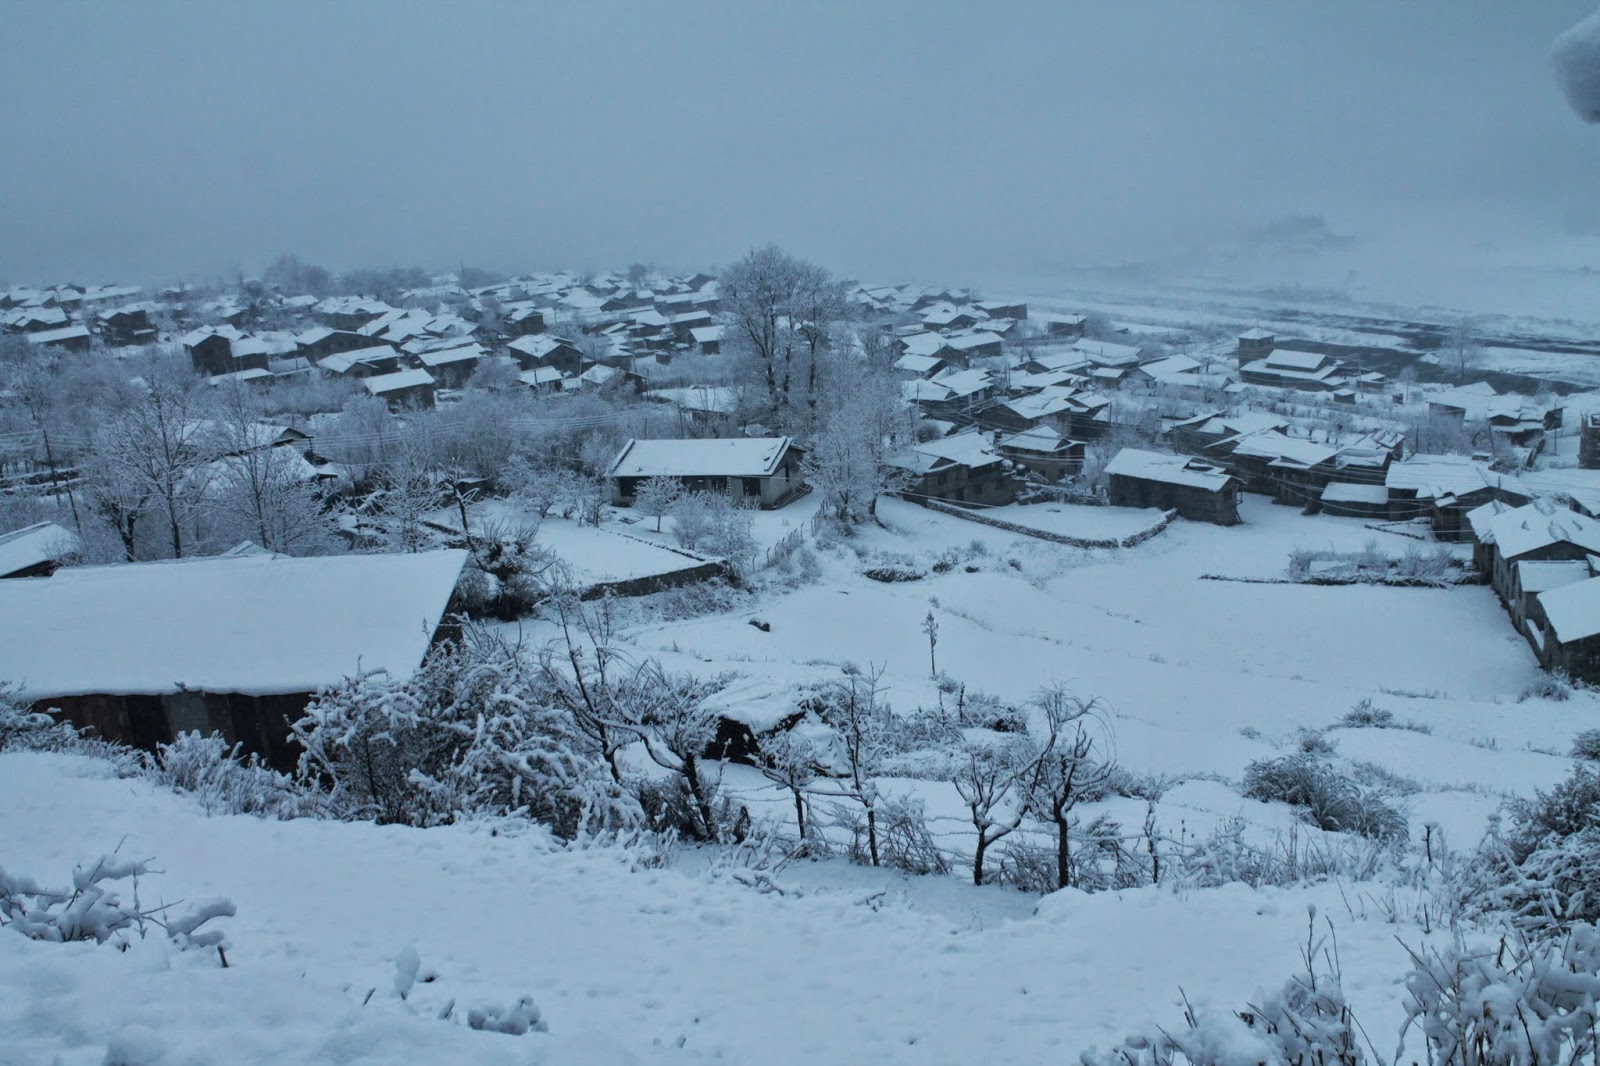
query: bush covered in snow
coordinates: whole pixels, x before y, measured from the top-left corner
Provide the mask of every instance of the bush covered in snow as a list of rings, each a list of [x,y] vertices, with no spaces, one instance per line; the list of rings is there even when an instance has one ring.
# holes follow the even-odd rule
[[[195,903],[173,914],[166,908],[143,909],[138,900],[138,879],[150,873],[149,860],[124,859],[112,854],[74,868],[70,888],[46,888],[28,878],[0,870],[0,928],[8,927],[31,939],[61,943],[78,941],[113,942],[125,947],[131,938],[144,935],[151,928],[160,928],[180,949],[224,947],[226,941],[221,930],[202,930],[202,926],[216,918],[235,915],[235,908],[231,901],[220,899]],[[124,901],[118,882],[132,882],[132,899]]]
[[[316,811],[315,791],[304,788],[291,777],[263,765],[255,754],[243,756],[240,745],[229,746],[219,734],[180,733],[171,744],[158,744],[150,779],[193,797],[209,814],[249,814],[289,820]]]
[[[1596,762],[1600,762],[1600,729],[1592,729],[1580,732],[1574,737],[1571,752],[1573,758]]]
[[[359,676],[319,695],[292,729],[302,747],[301,774],[332,786],[332,802],[354,816],[416,826],[444,824],[472,815],[523,815],[545,824],[562,838],[635,826],[641,818],[637,803],[616,782],[566,714],[548,702],[537,677],[516,649],[481,631],[470,629],[460,644],[438,649],[412,679],[398,681],[381,672]]]
[[[1571,685],[1562,677],[1546,673],[1525,687],[1517,697],[1519,703],[1534,699],[1543,699],[1553,701],[1564,701],[1570,698],[1572,691]]]
[[[1128,1037],[1121,1045],[1104,1051],[1092,1048],[1080,1056],[1082,1066],[1342,1066],[1363,1066],[1366,1060],[1362,1047],[1366,1042],[1345,997],[1336,956],[1330,951],[1327,938],[1314,935],[1315,912],[1312,908],[1313,931],[1301,951],[1306,970],[1238,1012],[1198,1011],[1185,1000],[1185,1026],[1170,1030],[1158,1027]]]
[[[98,739],[49,714],[33,711],[30,703],[19,696],[17,689],[0,682],[0,751],[11,750],[35,751],[82,755],[100,759],[111,765],[119,777],[130,777],[143,773],[147,765],[146,757],[136,750]]]
[[[1519,1066],[1538,1064],[1574,1064],[1593,1059],[1600,1025],[1600,929],[1585,923],[1550,941],[1533,941],[1511,935],[1483,945],[1469,945],[1458,930],[1447,946],[1410,950],[1414,969],[1404,978],[1406,1019],[1394,1061],[1406,1061],[1406,1038],[1414,1031],[1423,1039],[1428,1063]]]
[[[1354,833],[1379,840],[1404,839],[1409,829],[1405,816],[1375,793],[1364,791],[1359,784],[1316,753],[1301,752],[1280,758],[1253,762],[1246,769],[1243,793],[1248,797],[1271,802],[1283,802],[1302,809],[1308,821],[1326,831]]]
[[[1514,800],[1510,805],[1511,824],[1502,842],[1491,841],[1482,872],[1496,881],[1487,893],[1486,905],[1510,912],[1522,928],[1541,931],[1564,930],[1576,923],[1600,921],[1600,827],[1600,770],[1579,764],[1567,780],[1533,798]]]

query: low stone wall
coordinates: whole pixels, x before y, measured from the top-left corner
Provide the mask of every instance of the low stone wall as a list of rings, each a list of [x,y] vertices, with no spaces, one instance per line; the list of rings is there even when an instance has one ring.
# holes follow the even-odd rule
[[[1075,547],[1095,549],[1130,548],[1142,543],[1163,532],[1178,515],[1176,510],[1164,511],[1161,518],[1151,527],[1119,539],[1078,537],[1029,527],[986,516],[982,512],[964,509],[932,500],[919,501],[929,509],[1010,532]]]
[[[621,597],[632,597],[643,596],[673,588],[733,576],[733,570],[725,562],[711,561],[693,567],[634,578],[596,583],[585,588],[580,595],[581,600],[599,599],[608,594]]]

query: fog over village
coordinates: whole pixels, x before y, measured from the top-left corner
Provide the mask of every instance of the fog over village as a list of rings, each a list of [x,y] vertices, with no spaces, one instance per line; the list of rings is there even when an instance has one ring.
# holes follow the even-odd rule
[[[391,1063],[1076,1063],[1082,1066],[1573,1066],[1600,1061],[1600,22],[1590,0],[1513,3],[636,3],[0,3],[10,132],[0,172],[0,1064]]]

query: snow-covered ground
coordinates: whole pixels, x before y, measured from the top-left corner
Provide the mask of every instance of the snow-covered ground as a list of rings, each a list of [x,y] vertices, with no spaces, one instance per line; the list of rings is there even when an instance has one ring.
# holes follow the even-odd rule
[[[761,894],[687,856],[680,869],[639,869],[620,853],[553,849],[537,834],[492,833],[486,826],[419,830],[373,825],[205,816],[185,798],[105,776],[103,766],[67,756],[0,755],[0,809],[7,811],[6,868],[64,882],[73,864],[102,850],[156,857],[160,872],[140,886],[146,902],[227,894],[237,904],[225,971],[212,953],[174,954],[164,941],[137,942],[130,951],[0,936],[0,1060],[9,1064],[336,1063],[532,1063],[586,1066],[647,1062],[828,1063],[1020,1063],[1071,1058],[1090,1043],[1105,1045],[1151,1020],[1176,1023],[1180,987],[1195,1001],[1233,1007],[1294,971],[1310,902],[1337,920],[1347,990],[1369,1024],[1387,1033],[1398,1020],[1393,981],[1406,957],[1376,905],[1352,888],[1348,910],[1337,887],[1257,892],[1238,886],[1183,895],[1161,890],[1049,896],[1032,915],[1021,894],[819,863],[776,878],[787,894]],[[516,1036],[471,1031],[457,1019],[472,1007],[507,1004],[526,994],[541,1008],[550,1032]],[[394,989],[394,958],[411,947],[437,976],[401,1002]]]
[[[207,953],[174,954],[161,937],[130,949],[37,943],[0,931],[0,1063],[201,1062],[745,1062],[1022,1063],[1066,1059],[1148,1023],[1180,1024],[1180,998],[1235,1009],[1296,971],[1310,903],[1336,924],[1345,990],[1369,1033],[1396,1032],[1405,949],[1421,937],[1406,890],[1343,882],[1292,889],[1155,889],[1032,897],[1008,888],[966,886],[958,875],[917,878],[830,861],[793,863],[771,875],[778,892],[746,885],[728,851],[683,849],[662,869],[616,849],[562,849],[523,825],[464,825],[438,829],[207,816],[190,801],[81,758],[0,754],[0,865],[45,882],[66,881],[73,865],[112,849],[157,860],[139,892],[146,903],[225,895],[237,902],[226,971]],[[1271,584],[1207,578],[1282,578],[1291,548],[1403,552],[1418,542],[1353,519],[1307,516],[1246,495],[1237,528],[1179,522],[1135,549],[1079,550],[884,499],[884,526],[817,550],[821,579],[795,588],[774,580],[731,611],[668,622],[640,600],[621,639],[674,670],[735,674],[719,709],[763,727],[793,710],[800,687],[834,675],[845,660],[881,666],[889,702],[902,714],[939,705],[923,619],[938,619],[937,669],[968,688],[1020,703],[1050,682],[1105,701],[1115,757],[1129,772],[1167,779],[1153,816],[1165,838],[1199,840],[1225,821],[1242,819],[1255,839],[1323,839],[1283,806],[1243,798],[1238,785],[1248,762],[1294,750],[1298,728],[1325,729],[1364,699],[1413,728],[1329,730],[1338,758],[1398,775],[1414,836],[1432,822],[1456,848],[1472,847],[1504,795],[1526,795],[1566,776],[1572,735],[1600,725],[1600,701],[1584,691],[1563,702],[1517,698],[1540,671],[1489,590]],[[883,790],[923,800],[938,843],[958,862],[972,851],[972,833],[950,784],[896,776]],[[540,1006],[551,1031],[518,1036],[471,1031],[459,1019],[473,1007],[508,1005],[526,994]],[[723,786],[758,818],[788,819],[787,799],[750,767],[728,766]],[[413,946],[438,977],[400,1000],[392,984],[395,956]],[[763,544],[808,526],[813,504],[755,516]],[[1144,521],[1154,513],[1061,507],[1062,523]],[[1083,811],[1139,825],[1145,801],[1114,797]],[[885,585],[863,572],[889,562],[922,572],[921,580]],[[667,544],[647,520],[620,527]]]

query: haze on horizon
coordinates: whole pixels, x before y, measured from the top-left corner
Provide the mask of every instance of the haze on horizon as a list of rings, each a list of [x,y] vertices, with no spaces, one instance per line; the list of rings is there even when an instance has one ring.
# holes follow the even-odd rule
[[[1204,252],[1287,215],[1318,215],[1357,238],[1403,229],[1410,241],[1554,240],[1600,233],[1600,139],[1561,103],[1548,59],[1552,37],[1593,10],[1593,1],[1377,3],[874,3],[492,3],[61,4],[0,0],[9,47],[0,82],[13,122],[0,173],[0,282],[146,280],[259,269],[282,251],[331,267],[470,264],[507,270],[619,267],[638,259],[686,269],[727,261],[768,240],[844,271],[877,278],[950,281]]]

